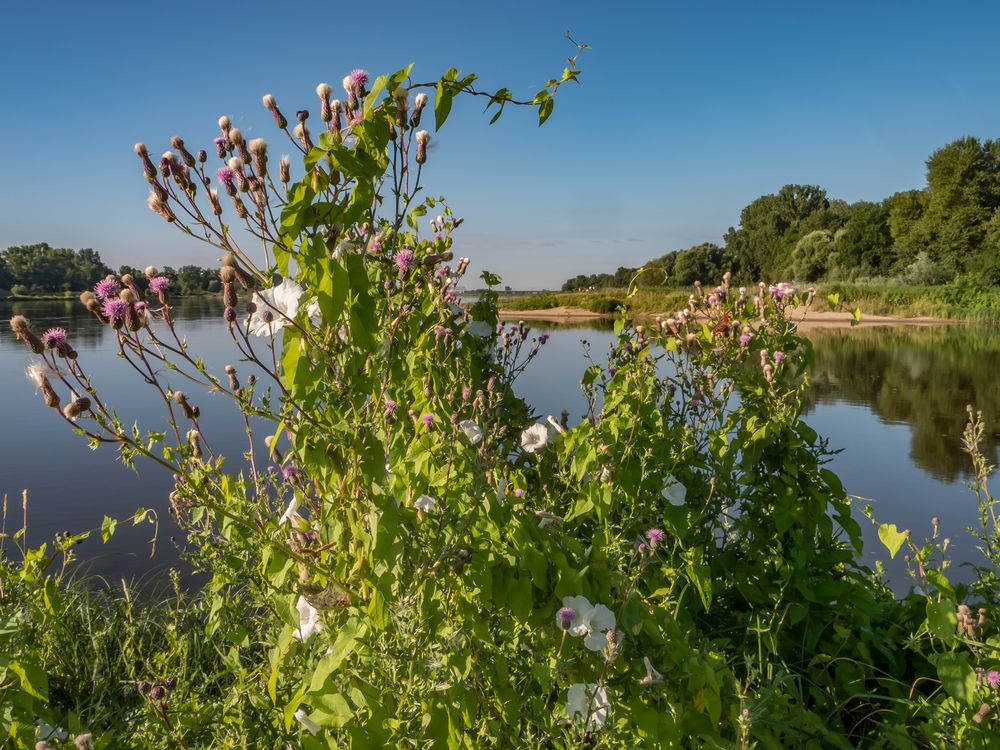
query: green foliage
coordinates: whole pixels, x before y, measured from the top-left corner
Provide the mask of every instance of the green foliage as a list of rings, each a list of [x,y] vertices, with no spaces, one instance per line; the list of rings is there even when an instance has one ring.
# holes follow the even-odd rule
[[[65,601],[75,589],[51,569],[58,555],[42,547],[0,567],[7,657],[0,678],[0,715],[18,747],[32,746],[34,719],[94,733],[98,747],[333,748],[412,747],[875,747],[995,743],[997,720],[977,704],[995,700],[973,671],[995,667],[997,585],[984,575],[973,592],[950,583],[937,557],[888,525],[882,535],[895,553],[906,544],[925,591],[897,601],[878,577],[860,565],[861,532],[821,437],[802,420],[803,391],[816,356],[785,313],[799,296],[787,285],[753,300],[729,287],[682,297],[676,316],[650,327],[619,316],[607,358],[594,358],[580,380],[590,408],[579,422],[534,416],[515,391],[517,377],[545,347],[526,325],[498,327],[498,276],[484,272],[485,291],[464,311],[454,291],[469,261],[449,265],[460,222],[447,202],[423,193],[426,135],[415,138],[408,68],[372,81],[359,75],[348,96],[349,133],[331,125],[312,142],[300,127],[304,173],[279,192],[258,179],[254,201],[275,203],[250,214],[236,189],[233,207],[249,231],[275,239],[263,267],[207,220],[194,228],[227,253],[222,278],[233,309],[236,278],[269,287],[251,296],[250,319],[230,314],[227,331],[254,380],[215,376],[185,346],[172,346],[171,303],[142,300],[159,325],[111,319],[123,356],[166,403],[169,431],[145,434],[117,415],[87,377],[86,362],[46,349],[38,355],[92,397],[73,425],[97,446],[111,442],[127,463],[145,457],[176,474],[170,507],[185,535],[187,556],[208,581],[192,598],[139,619],[118,598]],[[162,367],[229,399],[247,420],[248,465],[211,452],[191,396],[173,392],[158,379]],[[772,224],[814,231],[809,219],[832,209],[821,190],[796,187],[769,198]],[[966,440],[974,459],[988,558],[998,529],[976,430]],[[434,85],[439,125],[475,79],[450,70]],[[708,246],[674,263],[674,273],[718,270],[719,248]],[[532,100],[541,122],[552,112],[552,93],[579,74],[573,62]],[[153,210],[190,233],[173,204],[194,199],[180,168],[175,178],[186,191]],[[69,647],[97,613],[106,624],[73,661]],[[792,248],[776,233],[767,264],[788,263]],[[99,663],[115,682],[83,684],[79,676]],[[517,101],[503,89],[488,98],[498,112]],[[623,301],[601,294],[584,303],[605,310]],[[110,518],[92,535],[110,539],[121,522]],[[433,214],[434,233],[421,237],[418,218]],[[64,557],[83,534],[55,543]],[[44,395],[65,388],[38,375]],[[982,605],[982,625],[969,625],[968,614]]]

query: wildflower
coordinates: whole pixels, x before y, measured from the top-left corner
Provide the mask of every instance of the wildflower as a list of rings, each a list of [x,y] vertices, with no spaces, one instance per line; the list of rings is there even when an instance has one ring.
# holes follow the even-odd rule
[[[295,606],[299,616],[300,627],[294,630],[293,636],[302,641],[306,641],[315,634],[323,630],[324,626],[320,618],[318,610],[302,596],[299,596]]]
[[[297,512],[300,503],[297,496],[293,496],[280,518],[277,525],[282,526],[289,523],[296,527],[304,524],[305,519]]]
[[[353,93],[358,96],[363,95],[364,89],[369,79],[369,73],[362,69],[354,69],[344,80],[345,91],[349,94]],[[347,87],[349,82],[350,88]]]
[[[655,549],[662,543],[666,536],[664,531],[658,528],[651,528],[645,532],[645,537],[649,543],[651,549]]]
[[[427,495],[421,495],[414,503],[414,508],[418,511],[424,513],[429,513],[435,511],[437,506],[437,502],[436,499]]]
[[[76,736],[73,741],[77,750],[92,750],[92,735],[89,733],[85,733]]]
[[[582,720],[586,731],[591,732],[599,729],[606,723],[610,710],[610,706],[605,689],[592,683],[587,684],[577,683],[570,686],[567,696],[566,713],[572,721]]]
[[[990,670],[986,675],[986,681],[993,690],[1000,689],[1000,671],[994,670]]]
[[[742,346],[748,345],[751,340],[751,336],[748,334],[743,334],[739,337],[739,341]]]
[[[218,168],[216,174],[216,178],[219,184],[224,188],[228,195],[235,196],[237,192],[236,181],[236,174],[229,166]]]
[[[773,355],[775,362],[780,363],[784,360],[786,355],[780,351],[775,351]]]
[[[649,685],[655,683],[663,682],[663,675],[656,670],[652,665],[648,657],[644,656],[643,661],[646,672],[646,675],[640,679],[640,684],[645,685]]]
[[[293,484],[298,482],[301,478],[301,473],[299,469],[293,465],[290,464],[283,467],[282,472],[283,479],[287,482]]]
[[[392,417],[398,409],[398,404],[394,400],[387,398],[385,401],[385,406],[384,417],[387,418]]]
[[[540,344],[542,345],[546,344],[549,338],[549,334],[544,332],[539,335],[538,339]]]
[[[483,435],[482,429],[472,420],[464,420],[459,423],[459,427],[471,443],[475,445],[482,441]]]
[[[96,283],[94,291],[98,298],[103,299],[109,299],[117,297],[121,289],[119,284],[114,278],[106,278]]]
[[[149,280],[149,290],[153,293],[161,297],[166,293],[170,286],[170,281],[167,277],[159,276],[155,276]]]
[[[686,487],[682,484],[672,475],[668,475],[664,480],[661,492],[662,497],[671,504],[679,506],[684,504],[686,500]]]
[[[424,164],[426,160],[428,144],[430,139],[430,134],[425,129],[417,132],[415,136],[418,148],[417,149],[416,160],[418,164]]]
[[[310,719],[304,710],[300,708],[293,715],[296,720],[309,732],[314,735],[321,731],[321,727]]]
[[[120,328],[125,323],[129,310],[129,306],[127,302],[118,298],[106,299],[102,308],[102,311],[105,316],[115,328]]]
[[[312,324],[318,326],[322,323],[323,319],[322,313],[318,301],[314,300],[306,307],[306,314]]]
[[[565,435],[567,431],[551,414],[547,418],[547,422],[558,432],[563,435]]]
[[[558,627],[565,631],[569,630],[576,616],[575,610],[571,607],[563,607],[558,610],[556,617]]]
[[[429,430],[433,427],[434,423],[434,415],[429,413],[424,413],[420,419],[424,426]]]
[[[548,432],[546,427],[539,422],[530,426],[523,431],[521,435],[521,446],[524,451],[530,453],[536,453],[542,450],[546,444],[548,439]]]
[[[490,336],[493,332],[493,328],[483,321],[473,320],[466,325],[465,331],[480,338],[484,338]]]
[[[91,403],[89,398],[85,397],[77,397],[67,404],[63,409],[64,416],[69,420],[74,421],[84,412],[91,408]]]
[[[573,609],[576,613],[570,628],[571,635],[584,636],[584,646],[592,651],[600,651],[608,646],[608,633],[616,628],[616,619],[614,613],[606,606],[602,604],[592,605],[586,597],[577,596],[575,597],[564,597],[563,602],[564,606]]]
[[[408,271],[413,264],[415,257],[413,252],[408,249],[403,249],[396,254],[395,261],[400,277],[403,277]]]
[[[55,327],[47,330],[41,337],[42,343],[47,347],[51,349],[61,349],[67,346],[68,341],[66,332],[64,328]]]
[[[515,497],[520,498],[524,497],[525,491],[525,490],[521,488],[515,488],[514,493]]]
[[[298,312],[299,301],[304,291],[302,287],[289,278],[285,278],[281,283],[269,289],[254,294],[252,300],[256,307],[248,320],[247,324],[249,333],[259,336],[269,335],[273,336],[282,328],[290,324]]]

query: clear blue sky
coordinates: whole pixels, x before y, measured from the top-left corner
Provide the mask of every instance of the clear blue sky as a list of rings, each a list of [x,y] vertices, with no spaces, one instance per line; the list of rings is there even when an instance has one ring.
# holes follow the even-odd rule
[[[415,78],[432,81],[450,66],[478,74],[485,88],[507,87],[527,96],[560,70],[572,49],[562,36],[567,30],[594,49],[581,55],[582,85],[560,91],[554,115],[541,130],[528,112],[513,112],[491,128],[472,102],[460,105],[436,142],[427,170],[430,193],[444,193],[465,219],[457,249],[516,288],[558,287],[568,275],[610,270],[704,241],[718,241],[746,203],[789,182],[819,184],[834,198],[875,200],[924,183],[924,161],[934,149],[961,135],[999,136],[1000,3],[880,2],[590,2],[268,3],[27,2],[8,0],[0,4],[0,98],[0,246],[38,242],[98,249],[109,264],[214,264],[211,250],[171,230],[145,207],[146,190],[131,146],[141,139],[157,154],[179,133],[192,147],[211,143],[219,114],[228,114],[248,133],[281,144],[259,96],[273,92],[287,114],[301,107],[317,111],[314,87],[323,80],[334,85],[355,66],[381,74],[416,61]]]

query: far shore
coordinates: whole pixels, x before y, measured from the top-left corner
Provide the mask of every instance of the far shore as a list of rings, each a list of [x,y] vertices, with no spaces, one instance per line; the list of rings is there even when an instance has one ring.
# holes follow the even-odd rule
[[[500,317],[506,319],[525,319],[560,322],[614,319],[614,315],[595,313],[579,307],[559,306],[554,308],[531,310],[499,310]],[[838,311],[804,310],[794,308],[789,310],[788,317],[797,323],[799,330],[803,330],[851,327],[853,317],[850,312]],[[928,326],[958,324],[964,321],[930,317],[905,317],[885,315],[872,315],[862,314],[860,322],[854,327],[897,326]],[[643,318],[654,318],[657,314],[646,313],[635,316]],[[661,317],[669,317],[669,313],[664,313]]]

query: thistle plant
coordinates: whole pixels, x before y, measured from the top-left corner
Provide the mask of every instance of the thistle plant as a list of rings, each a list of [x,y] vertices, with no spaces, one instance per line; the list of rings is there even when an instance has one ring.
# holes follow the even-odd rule
[[[192,150],[179,136],[157,162],[143,143],[135,147],[154,213],[220,254],[221,317],[234,349],[231,364],[215,373],[189,348],[178,329],[169,284],[151,266],[142,276],[102,279],[80,302],[114,334],[120,355],[162,405],[168,429],[144,431],[117,413],[62,331],[36,332],[24,318],[10,324],[34,358],[28,373],[49,408],[96,447],[113,446],[127,464],[143,458],[174,474],[169,507],[185,534],[185,555],[209,578],[197,603],[218,660],[173,685],[139,682],[133,699],[144,720],[129,738],[150,747],[714,747],[860,745],[915,722],[900,706],[910,685],[889,678],[879,629],[900,611],[857,562],[862,540],[845,491],[826,466],[828,447],[799,417],[812,353],[787,313],[813,296],[784,283],[735,288],[728,274],[711,290],[697,284],[684,310],[642,322],[620,315],[606,360],[592,359],[580,382],[589,402],[586,415],[537,415],[516,395],[516,378],[544,349],[546,335],[498,318],[495,274],[483,273],[486,291],[466,305],[457,291],[470,263],[457,255],[463,222],[447,200],[427,193],[436,143],[456,96],[486,97],[494,122],[507,106],[536,106],[541,123],[550,116],[556,90],[579,76],[575,58],[531,100],[516,100],[506,88],[487,95],[453,69],[432,84],[417,82],[408,68],[378,78],[354,69],[336,88],[318,84],[319,118],[264,96],[263,104],[295,158],[274,159],[266,140],[247,138],[223,115],[213,149]],[[244,456],[224,456],[200,402],[207,392],[228,400],[241,416],[247,440]],[[969,732],[984,732],[992,718],[973,706],[964,715]],[[99,741],[110,747],[125,731],[110,725]],[[154,659],[144,674],[171,674]]]

